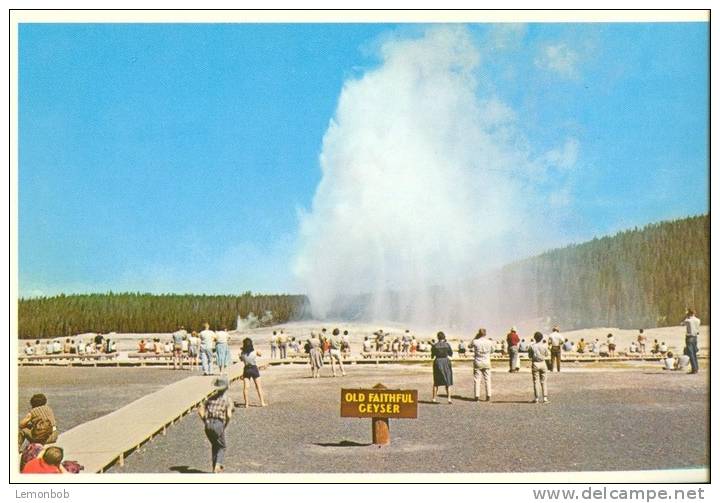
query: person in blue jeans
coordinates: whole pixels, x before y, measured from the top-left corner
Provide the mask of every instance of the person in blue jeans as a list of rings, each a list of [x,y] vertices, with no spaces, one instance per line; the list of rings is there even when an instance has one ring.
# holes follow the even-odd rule
[[[697,374],[699,369],[697,355],[698,351],[697,342],[697,338],[699,334],[700,324],[700,320],[696,317],[693,309],[687,309],[686,317],[681,324],[686,327],[685,346],[685,351],[690,360],[691,369],[690,374]]]
[[[198,409],[198,413],[204,424],[205,433],[211,445],[211,456],[213,473],[221,473],[224,469],[224,457],[226,448],[225,431],[233,412],[233,403],[227,393],[229,382],[226,377],[218,377],[213,384],[215,389],[212,395],[203,402]]]
[[[209,329],[209,323],[204,324],[205,329],[200,334],[200,350],[201,364],[203,375],[208,375],[212,374],[213,368],[213,348],[215,340],[215,332]]]

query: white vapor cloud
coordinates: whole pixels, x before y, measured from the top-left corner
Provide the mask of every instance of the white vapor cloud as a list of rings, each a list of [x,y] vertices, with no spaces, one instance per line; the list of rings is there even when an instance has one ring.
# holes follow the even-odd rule
[[[478,316],[483,288],[476,280],[488,270],[523,256],[533,246],[549,241],[553,218],[545,211],[550,197],[539,193],[536,183],[546,163],[542,156],[534,161],[532,143],[522,135],[515,111],[505,103],[479,90],[475,75],[481,63],[480,54],[467,28],[453,26],[429,28],[421,38],[388,40],[380,47],[381,66],[345,83],[335,113],[324,136],[320,161],[322,177],[309,210],[300,214],[299,247],[294,270],[309,296],[315,317],[340,316],[351,308],[353,294],[368,294],[361,314],[376,319],[403,319],[418,323],[467,322]],[[570,161],[572,147],[558,154],[559,162]]]
[[[578,70],[579,56],[577,52],[569,47],[564,43],[558,43],[556,44],[547,44],[540,48],[539,52],[534,61],[535,65],[542,69],[548,70],[556,73],[565,78],[576,78],[578,75]]]

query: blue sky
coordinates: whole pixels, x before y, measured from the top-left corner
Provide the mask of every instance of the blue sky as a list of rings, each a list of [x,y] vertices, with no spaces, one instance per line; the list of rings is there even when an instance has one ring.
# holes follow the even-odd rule
[[[321,176],[319,157],[325,132],[337,106],[344,81],[358,78],[379,64],[378,50],[385,39],[421,36],[424,26],[367,24],[193,25],[36,24],[19,26],[19,277],[21,296],[94,291],[129,291],[213,293],[302,291],[291,271],[297,248],[299,212],[310,208]],[[583,24],[469,25],[482,59],[477,70],[478,94],[503,102],[536,152],[546,152],[567,169],[559,178],[542,181],[565,209],[563,244],[652,222],[708,212],[708,25],[701,23],[666,24]]]

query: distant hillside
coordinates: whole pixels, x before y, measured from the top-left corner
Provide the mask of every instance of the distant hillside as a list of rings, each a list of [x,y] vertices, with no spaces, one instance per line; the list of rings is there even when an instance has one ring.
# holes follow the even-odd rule
[[[470,328],[481,326],[506,326],[525,320],[537,320],[540,330],[555,322],[565,329],[599,327],[637,328],[676,325],[682,319],[686,306],[695,307],[704,325],[710,323],[709,298],[709,216],[697,216],[679,220],[663,222],[551,251],[507,266],[471,283],[476,296],[455,295],[440,288],[432,292],[427,313],[434,326],[450,326],[468,312],[472,313]],[[73,295],[27,299],[20,299],[18,306],[18,331],[21,338],[63,336],[85,332],[104,331],[147,333],[173,331],[180,324],[197,330],[205,320],[234,329],[238,315],[245,318],[251,313],[261,317],[268,311],[272,312],[272,320],[265,323],[279,323],[304,318],[309,311],[307,297],[299,295],[254,295],[249,292],[242,295],[157,295],[133,293]],[[366,307],[377,302],[371,295],[353,297],[332,315],[342,319],[363,319]],[[398,300],[400,294],[389,292],[382,301],[388,309],[388,319],[411,321],[406,305]]]
[[[539,256],[506,266],[501,273],[501,282],[514,292],[508,296],[511,305],[517,306],[524,311],[515,315],[528,318],[546,317],[568,329],[598,326],[633,328],[675,325],[681,321],[686,307],[693,306],[704,324],[710,324],[709,296],[710,292],[710,216],[704,215],[648,225],[584,243],[546,252]]]
[[[85,332],[157,333],[175,331],[179,325],[199,331],[203,322],[208,321],[216,328],[224,325],[229,329],[235,329],[238,315],[246,319],[252,313],[264,323],[281,323],[302,317],[307,304],[307,297],[296,295],[254,295],[247,291],[244,295],[158,295],[135,293],[120,293],[68,295],[27,299],[20,299],[18,305],[18,332],[20,338],[35,338],[65,336]]]

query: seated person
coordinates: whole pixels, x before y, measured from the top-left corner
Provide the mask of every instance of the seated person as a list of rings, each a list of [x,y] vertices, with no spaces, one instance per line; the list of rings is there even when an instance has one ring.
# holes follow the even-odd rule
[[[567,339],[565,339],[563,346],[563,351],[572,351],[573,349],[573,343]]]
[[[679,371],[685,370],[687,369],[690,363],[690,359],[688,355],[687,355],[685,351],[677,360],[675,364],[675,370],[681,370]]]
[[[652,354],[656,354],[660,353],[660,345],[657,339],[655,339],[651,351]]]
[[[34,354],[34,349],[31,343],[29,342],[27,342],[25,347],[24,350],[25,355],[30,356]]]
[[[586,343],[584,340],[584,338],[581,338],[577,345],[576,350],[579,353],[585,353],[586,349]]]
[[[668,352],[668,347],[665,342],[662,342],[659,347],[659,352],[662,354],[666,354],[664,353]]]
[[[607,343],[605,342],[599,343],[599,341],[596,345],[596,348],[597,346],[599,356],[608,357],[610,356],[609,347]]]
[[[633,354],[638,352],[638,349],[636,344],[635,341],[632,341],[629,347],[629,353]]]
[[[363,342],[363,351],[366,352],[372,352],[372,341],[369,340],[369,337],[366,336]]]
[[[144,340],[145,339],[141,339],[138,344],[138,353],[145,353],[147,350],[146,344]]]
[[[528,351],[528,345],[525,340],[526,339],[522,339],[519,344],[518,349],[519,352],[524,353]]]
[[[60,447],[54,446],[48,446],[41,455],[27,462],[21,472],[25,474],[30,473],[47,474],[64,473],[64,469],[62,467],[62,461],[64,456],[64,452]]]
[[[31,443],[48,444],[53,443],[58,439],[57,423],[53,411],[47,404],[47,397],[43,394],[36,394],[31,397],[30,401],[31,409],[25,417],[19,422],[18,447],[21,448],[25,440]]]
[[[668,352],[665,357],[661,360],[661,364],[663,365],[663,370],[676,370],[676,364],[677,364],[672,352]]]

